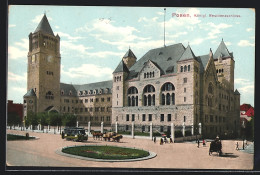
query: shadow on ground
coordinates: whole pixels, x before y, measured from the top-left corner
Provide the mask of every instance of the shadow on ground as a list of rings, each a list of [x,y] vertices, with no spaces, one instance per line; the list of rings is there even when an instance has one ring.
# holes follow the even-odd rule
[[[223,153],[219,156],[222,157],[235,158],[240,157],[237,155],[232,154],[234,153]]]

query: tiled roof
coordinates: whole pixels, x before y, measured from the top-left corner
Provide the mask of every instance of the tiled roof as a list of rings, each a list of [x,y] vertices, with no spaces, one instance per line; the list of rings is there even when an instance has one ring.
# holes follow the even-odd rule
[[[199,61],[200,65],[200,73],[203,73],[205,69],[210,57],[208,53],[207,55],[198,56],[197,59]]]
[[[163,71],[165,73],[169,66],[173,66],[177,67],[177,62],[180,58],[184,52],[185,48],[184,47],[181,43],[177,44],[176,44],[164,47],[154,49],[150,50],[141,58],[129,69],[130,73],[129,72],[128,79],[130,79],[135,78],[136,74],[140,72],[144,65],[144,63],[150,60],[154,63],[156,63]],[[175,69],[174,72],[175,74],[177,71],[177,69]]]
[[[60,83],[60,89],[64,91],[64,96],[68,96],[71,90],[71,96],[78,96],[78,91],[85,91],[90,92],[88,91],[94,92],[94,90],[99,90],[97,91],[101,92],[99,91],[104,92],[104,90],[108,89],[109,90],[108,93],[111,93],[112,85],[112,80],[108,80],[110,81],[105,81],[94,83],[80,85],[76,85],[70,84]]]
[[[187,47],[179,60],[180,61],[191,59],[196,59],[196,57],[191,49],[189,45],[187,46],[189,47]]]
[[[131,50],[130,48],[126,53],[123,58],[131,57],[136,58],[136,57],[132,51]]]
[[[47,18],[45,14],[44,15],[42,19],[34,32],[35,32],[35,33],[40,31],[46,34],[49,34],[54,36],[54,34],[49,23]]]
[[[230,53],[227,48],[223,40],[222,40],[216,51],[213,56],[214,59],[218,59],[220,56],[221,58],[228,57],[232,57],[233,59],[233,53]]]
[[[129,71],[123,60],[121,60],[119,64],[113,73],[124,72],[129,72]]]
[[[33,89],[31,89],[22,97],[27,97],[36,96],[36,95]]]

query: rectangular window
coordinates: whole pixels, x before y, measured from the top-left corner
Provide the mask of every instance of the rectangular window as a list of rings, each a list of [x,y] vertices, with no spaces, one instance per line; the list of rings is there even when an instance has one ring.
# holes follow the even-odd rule
[[[104,116],[101,116],[101,121],[104,121]]]
[[[110,112],[110,107],[107,107],[107,112]]]
[[[118,116],[116,116],[116,121],[118,121]]]
[[[168,121],[171,121],[171,114],[168,114]]]
[[[107,101],[110,102],[110,97],[109,98],[108,96]]]
[[[135,121],[135,116],[136,115],[132,114],[132,121]]]
[[[88,103],[88,99],[85,99],[85,103]]]
[[[164,114],[161,114],[160,120],[161,122],[164,121]]]
[[[93,98],[92,99],[91,97],[90,102],[93,102]]]
[[[184,102],[186,102],[186,97],[184,97]]]
[[[183,78],[183,83],[187,83],[187,78]]]
[[[110,121],[110,116],[108,116],[106,117],[107,121]]]
[[[152,121],[152,114],[149,114],[149,121]]]
[[[129,127],[130,126],[126,125],[126,130],[129,130]]]
[[[146,119],[145,120],[146,116],[145,114],[142,114],[142,121],[143,121],[147,120]]]
[[[95,112],[99,112],[99,107],[95,107]]]
[[[184,88],[184,94],[186,92],[186,88]]]
[[[215,121],[217,124],[218,120],[218,117],[216,115],[215,117]]]
[[[83,100],[80,100],[80,103],[83,103]]]
[[[88,108],[85,108],[85,112],[88,112]]]
[[[210,115],[210,122],[213,122],[213,115]]]
[[[104,112],[105,108],[106,107],[101,107],[101,112]]]
[[[116,89],[119,90],[119,86],[118,85]]]
[[[101,101],[104,102],[104,98],[101,98]]]
[[[129,121],[129,114],[127,114],[126,117],[126,121]]]
[[[184,122],[186,122],[186,116],[184,116],[183,121]]]
[[[96,102],[99,102],[99,98],[96,98]]]

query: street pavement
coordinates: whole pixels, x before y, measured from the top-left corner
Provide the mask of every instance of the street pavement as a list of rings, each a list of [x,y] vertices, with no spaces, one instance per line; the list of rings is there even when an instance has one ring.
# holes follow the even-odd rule
[[[23,135],[27,132],[32,136],[40,138],[35,140],[13,141],[6,141],[6,161],[8,166],[27,166],[62,167],[87,167],[120,168],[152,168],[175,169],[226,169],[251,170],[253,167],[253,154],[236,150],[236,144],[238,141],[241,146],[243,141],[231,140],[222,140],[223,156],[219,157],[215,152],[210,157],[208,153],[209,149],[209,142],[204,148],[201,143],[198,149],[197,144],[185,143],[169,143],[160,145],[158,139],[155,144],[152,140],[135,138],[135,139],[125,137],[118,143],[98,140],[94,140],[91,136],[87,142],[77,142],[67,141],[61,138],[59,134],[25,131],[15,130],[9,130],[8,128],[7,133],[18,134]],[[131,147],[152,151],[156,153],[157,157],[147,160],[132,162],[100,162],[83,160],[60,155],[54,152],[59,148],[74,145],[109,145]]]

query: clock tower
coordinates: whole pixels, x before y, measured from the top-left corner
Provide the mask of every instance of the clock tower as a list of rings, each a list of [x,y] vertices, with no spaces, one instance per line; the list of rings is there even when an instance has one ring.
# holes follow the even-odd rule
[[[55,111],[59,112],[60,108],[60,65],[61,61],[60,52],[60,38],[57,33],[56,37],[51,28],[47,18],[45,13],[39,24],[34,32],[29,34],[29,47],[28,58],[27,81],[27,91],[33,92],[35,95],[35,102],[32,103],[36,105],[31,109],[35,109],[33,112]],[[24,98],[29,98],[27,94]],[[25,104],[27,102],[26,99],[24,101]]]

